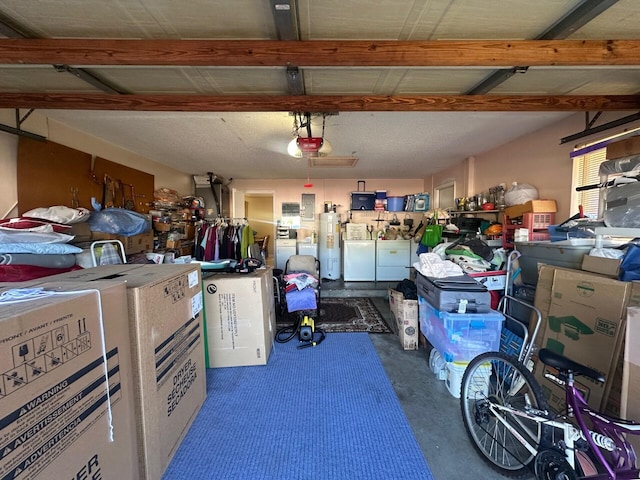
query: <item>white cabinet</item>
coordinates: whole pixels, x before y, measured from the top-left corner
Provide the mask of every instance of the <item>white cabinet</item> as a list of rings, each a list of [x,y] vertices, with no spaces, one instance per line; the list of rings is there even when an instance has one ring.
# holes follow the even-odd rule
[[[376,241],[372,240],[345,240],[343,243],[343,277],[344,281],[375,281],[376,277]]]
[[[399,281],[409,277],[410,273],[411,249],[413,245],[411,240],[378,240],[376,243],[376,280],[391,281]]]
[[[276,239],[275,250],[275,264],[277,269],[285,270],[284,269],[287,261],[290,256],[296,255],[297,245],[296,239]]]

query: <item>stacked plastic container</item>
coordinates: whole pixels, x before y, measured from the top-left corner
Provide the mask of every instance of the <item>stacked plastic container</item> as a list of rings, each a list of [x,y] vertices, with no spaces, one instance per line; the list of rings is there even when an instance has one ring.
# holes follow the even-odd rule
[[[508,249],[514,248],[514,244],[516,240],[516,230],[525,230],[527,237],[519,241],[547,241],[550,239],[549,228],[554,222],[555,218],[555,213],[551,212],[526,212],[521,217],[513,218],[504,215],[502,237],[503,248]]]
[[[419,296],[419,322],[421,331],[441,357],[443,362],[439,361],[434,353],[430,364],[435,374],[440,378],[445,380],[448,389],[454,397],[459,398],[462,377],[469,362],[478,355],[490,351],[499,351],[500,345],[500,339],[504,317],[499,311],[491,310],[486,313],[452,313],[439,311],[426,300]],[[490,374],[491,366],[487,364],[486,375]],[[443,368],[444,372],[435,370],[435,365],[440,365],[439,370]],[[483,373],[483,368],[478,371]]]

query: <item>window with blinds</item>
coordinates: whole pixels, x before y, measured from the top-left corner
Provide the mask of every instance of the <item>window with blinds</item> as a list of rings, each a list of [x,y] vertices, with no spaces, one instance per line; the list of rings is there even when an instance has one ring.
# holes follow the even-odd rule
[[[571,206],[571,211],[577,212],[580,206],[582,206],[584,214],[589,217],[594,219],[598,217],[600,196],[602,192],[600,188],[595,188],[576,192],[575,187],[592,185],[596,185],[600,183],[599,168],[601,163],[606,160],[606,145],[612,142],[617,141],[627,136],[640,132],[640,127],[635,129],[616,135],[601,140],[593,143],[579,146],[572,152],[571,156],[573,159],[573,192]],[[610,180],[615,177],[612,175],[606,180]]]
[[[600,163],[606,160],[606,147],[604,147],[574,158],[574,182],[576,186],[580,186],[595,185],[600,183],[599,169]],[[592,189],[575,192],[575,201],[578,206],[582,206],[584,214],[589,217],[594,219],[598,217],[600,190],[599,188]],[[577,212],[577,208],[573,210]]]

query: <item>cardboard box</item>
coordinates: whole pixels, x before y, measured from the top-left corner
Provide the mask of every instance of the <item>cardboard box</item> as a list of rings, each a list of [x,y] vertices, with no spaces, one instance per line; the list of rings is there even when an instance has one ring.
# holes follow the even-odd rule
[[[395,321],[396,330],[404,350],[418,350],[419,344],[418,304],[417,300],[404,299],[404,295],[400,292],[390,288],[389,287],[388,292],[391,313]]]
[[[139,479],[134,406],[134,396],[125,286],[121,281],[93,283],[89,292],[86,285],[40,283],[46,291],[57,291],[56,295],[13,304],[0,304],[0,419],[0,436],[2,443],[0,478],[33,479],[37,478],[64,479]]]
[[[615,159],[632,155],[640,154],[640,134],[629,138],[608,144],[606,148],[606,159]]]
[[[605,275],[617,279],[619,274],[621,259],[615,259],[588,255],[584,255],[582,265],[582,270]]]
[[[80,280],[86,282],[108,279],[127,282],[128,314],[133,356],[137,433],[140,455],[140,477],[150,480],[160,480],[165,470],[194,420],[204,401],[206,394],[206,374],[204,356],[204,339],[200,269],[197,264],[126,265],[99,267],[47,277],[52,281],[61,282]]]
[[[369,239],[369,233],[367,230],[368,225],[365,223],[357,224],[359,223],[347,223],[346,225],[345,240],[364,240]]]
[[[209,367],[222,367],[256,365],[265,365],[268,360],[275,337],[276,327],[273,275],[271,267],[248,273],[211,273],[203,278],[203,292],[206,317],[206,330]]]
[[[578,378],[577,382],[589,404],[594,408],[605,409],[619,355],[621,351],[626,321],[626,307],[632,298],[637,297],[638,284],[623,282],[581,271],[549,267],[545,266],[541,270],[540,280],[536,292],[535,306],[541,310],[543,322],[536,342],[540,348],[549,348],[574,360],[604,373],[608,380],[603,385],[582,377]],[[545,372],[554,370],[539,362],[535,370],[535,376],[543,388],[551,407],[559,411],[564,408],[564,395],[562,389],[550,380],[544,377]]]
[[[166,248],[169,249],[179,249],[181,246],[181,240],[179,239],[168,239],[166,242]]]
[[[557,212],[557,205],[555,200],[550,200],[532,200],[520,205],[506,207],[504,211],[504,215],[511,218],[516,218],[521,216],[525,213],[534,212],[543,212],[548,213]]]
[[[171,230],[171,226],[172,227],[170,223],[162,222],[158,222],[154,221],[153,224],[153,229],[158,232],[168,232]]]
[[[92,232],[91,241],[104,240],[119,240],[124,246],[126,255],[130,255],[143,252],[153,251],[154,243],[154,238],[153,231],[149,231],[138,235],[128,236],[128,237],[120,235],[98,232]]]
[[[632,307],[627,309],[627,324],[624,353],[621,391],[620,412],[621,417],[639,421],[640,417],[640,404],[637,399],[640,398],[640,307]],[[627,436],[637,451],[640,451],[640,437],[632,435]]]

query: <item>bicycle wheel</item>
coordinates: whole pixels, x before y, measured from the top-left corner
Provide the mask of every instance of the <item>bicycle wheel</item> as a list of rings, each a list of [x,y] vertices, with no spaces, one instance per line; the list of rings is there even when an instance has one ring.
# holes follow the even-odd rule
[[[578,480],[578,477],[574,469],[571,467],[563,453],[558,450],[541,450],[535,458],[535,475],[536,480]]]
[[[548,409],[548,404],[539,385],[529,370],[516,358],[500,352],[489,352],[475,357],[466,368],[461,385],[461,412],[465,428],[471,439],[474,447],[481,456],[493,469],[506,476],[515,478],[531,475],[531,463],[535,458],[540,444],[551,436],[551,427],[523,416],[511,413],[507,410],[496,410],[491,406],[506,406],[519,411],[524,411],[526,407],[542,410]],[[527,449],[518,437],[526,441],[531,449]],[[514,429],[515,435],[505,424]]]

